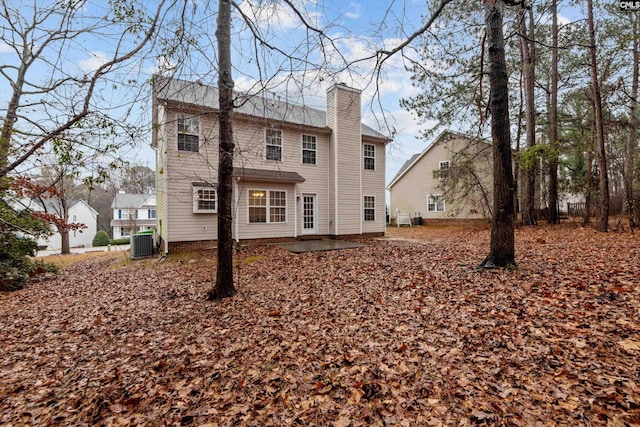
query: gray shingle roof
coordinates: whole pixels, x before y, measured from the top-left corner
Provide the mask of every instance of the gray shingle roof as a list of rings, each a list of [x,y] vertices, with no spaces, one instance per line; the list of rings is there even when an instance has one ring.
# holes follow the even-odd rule
[[[123,208],[138,208],[146,205],[147,201],[154,195],[146,194],[127,194],[117,193],[111,206],[112,209]]]
[[[250,96],[240,93],[236,93],[235,103],[237,106],[234,112],[261,118],[319,128],[327,128],[326,112],[303,105],[297,105],[282,101],[258,96]],[[215,110],[219,109],[219,96],[218,89],[214,87],[192,82],[155,76],[154,82],[157,99],[176,102],[199,107],[203,107]],[[389,140],[389,138],[381,133],[362,123],[361,128],[362,135]]]
[[[292,172],[276,170],[270,170],[246,168],[241,168],[235,167],[233,171],[233,176],[240,177],[244,180],[249,181],[278,182],[300,183],[305,182],[304,178],[296,172]]]

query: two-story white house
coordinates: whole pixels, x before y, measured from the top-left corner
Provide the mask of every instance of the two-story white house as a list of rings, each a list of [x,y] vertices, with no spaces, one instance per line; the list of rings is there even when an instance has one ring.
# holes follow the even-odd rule
[[[68,223],[83,224],[85,228],[78,230],[72,230],[68,231],[70,248],[87,247],[91,247],[93,238],[97,231],[97,222],[98,212],[94,209],[84,200],[74,200],[69,203],[66,220]],[[58,200],[48,199],[41,201],[32,200],[24,198],[11,204],[16,210],[29,209],[34,212],[46,213],[61,217],[64,210]],[[55,225],[51,225],[52,235],[46,238],[40,238],[36,241],[39,247],[51,250],[58,250],[62,249],[62,236]]]
[[[234,135],[235,141],[233,198],[234,202],[233,235],[236,240],[291,238],[307,236],[383,235],[385,230],[385,146],[391,139],[361,123],[361,96],[359,90],[338,83],[327,90],[327,111],[266,98],[236,94],[234,117]],[[152,146],[156,151],[156,193],[158,205],[158,230],[164,252],[209,246],[217,239],[218,93],[216,88],[180,80],[155,77],[154,81]]]
[[[111,206],[113,214],[110,224],[112,229],[112,237],[115,239],[125,238],[136,232],[151,229],[156,229],[157,223],[157,213],[156,196],[151,194],[128,194],[121,192],[116,194]]]

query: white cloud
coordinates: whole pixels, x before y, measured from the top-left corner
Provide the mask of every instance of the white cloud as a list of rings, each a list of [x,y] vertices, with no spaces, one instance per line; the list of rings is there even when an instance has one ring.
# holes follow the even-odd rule
[[[359,19],[361,16],[361,5],[357,3],[351,3],[348,10],[343,14],[347,17],[351,19]]]
[[[78,60],[78,65],[81,70],[86,73],[94,72],[101,66],[105,64],[108,60],[104,52],[91,52],[92,57],[82,60]]]
[[[14,50],[9,44],[3,42],[1,43],[0,44],[0,54],[16,52]]]
[[[266,28],[282,30],[291,30],[300,27],[302,24],[301,20],[293,10],[282,2],[259,2],[257,3],[253,0],[243,0],[240,4],[240,10],[262,29]],[[317,21],[317,15],[309,12],[304,7],[306,3],[294,4],[306,21],[314,25]]]
[[[566,16],[561,13],[558,13],[557,17],[559,26],[563,26],[571,23],[575,21]],[[552,15],[547,12],[543,14],[542,15],[540,19],[540,23],[547,25],[551,25],[552,23]]]

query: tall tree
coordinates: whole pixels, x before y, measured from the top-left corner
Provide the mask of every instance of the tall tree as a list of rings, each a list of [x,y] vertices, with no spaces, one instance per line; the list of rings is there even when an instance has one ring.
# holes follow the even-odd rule
[[[5,82],[1,85],[9,89],[10,95],[0,111],[4,112],[0,129],[0,180],[38,154],[39,150],[61,135],[83,128],[85,133],[105,131],[106,135],[121,126],[121,121],[101,112],[109,110],[107,103],[97,106],[95,102],[100,93],[100,84],[108,82],[113,88],[118,85],[115,75],[121,67],[141,53],[155,35],[167,0],[159,0],[156,11],[150,17],[126,1],[111,1],[107,16],[92,21],[84,15],[85,0],[47,3],[0,0],[0,20],[2,28],[2,41],[15,59],[0,64],[0,76]],[[83,46],[83,38],[111,39],[113,28],[119,28],[121,34],[110,58],[106,58],[92,71],[83,71],[60,66],[60,60],[71,50],[77,51],[79,46]],[[138,85],[129,73],[120,81],[124,85],[133,80],[131,88]],[[0,184],[0,191],[8,187]],[[92,147],[88,142],[83,149]]]
[[[558,131],[558,29],[557,0],[551,0],[552,27],[551,66],[551,80],[549,96],[550,98],[549,121],[549,129],[550,159],[548,164],[549,180],[549,210],[548,223],[555,224],[559,223],[558,202],[558,158],[559,154]]]
[[[629,104],[628,132],[626,148],[626,156],[624,166],[625,190],[625,207],[629,215],[630,220],[633,224],[635,215],[640,214],[640,206],[635,206],[634,201],[635,197],[633,188],[634,174],[634,169],[637,143],[638,139],[637,135],[638,129],[637,104],[638,90],[640,75],[640,20],[636,13],[634,14],[632,26],[633,30],[632,47],[633,51],[632,56],[633,60],[632,71],[632,83]]]
[[[209,301],[232,296],[236,293],[233,281],[233,250],[232,227],[232,185],[234,146],[233,135],[233,92],[234,82],[232,76],[231,47],[231,0],[219,0],[219,4],[216,33],[218,50],[219,124],[219,149],[218,172],[218,241],[216,282],[208,297]]]
[[[532,151],[536,143],[535,138],[535,130],[536,126],[535,113],[535,40],[535,36],[533,14],[533,7],[529,8],[530,23],[528,32],[526,23],[527,19],[527,10],[523,5],[521,20],[521,30],[520,41],[524,84],[525,106],[525,119],[526,138],[525,142],[527,150]],[[526,180],[524,184],[524,196],[522,214],[522,220],[524,225],[537,225],[536,208],[536,194],[537,168],[538,161],[533,161],[528,161],[524,168]]]
[[[155,187],[155,171],[146,166],[127,162],[120,167],[119,189],[130,194],[153,194]]]
[[[493,205],[493,213],[489,254],[480,265],[486,268],[515,266],[514,206],[514,202],[510,126],[508,99],[508,77],[505,58],[505,46],[503,30],[503,4],[502,0],[498,0],[493,3],[489,2],[485,7],[486,26],[488,33],[488,48],[489,72],[491,92],[489,104],[491,115],[491,130],[493,146],[493,165],[494,179],[493,192],[494,196]]]
[[[600,200],[599,216],[597,226],[597,231],[608,232],[609,208],[609,186],[607,170],[607,164],[604,129],[603,122],[603,114],[602,101],[598,69],[596,50],[595,28],[593,12],[593,0],[588,0],[587,3],[588,17],[587,15],[589,34],[589,52],[591,76],[591,81],[594,111],[595,121],[595,132],[597,143],[597,148]]]

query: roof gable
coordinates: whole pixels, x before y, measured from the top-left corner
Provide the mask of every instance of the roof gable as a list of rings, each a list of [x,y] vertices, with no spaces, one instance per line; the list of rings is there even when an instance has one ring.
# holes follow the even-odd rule
[[[467,136],[463,134],[448,130],[445,130],[441,133],[420,153],[413,154],[402,166],[386,188],[389,189],[403,176],[429,152],[440,143],[456,138],[466,139],[470,141],[474,140],[476,141],[485,142],[480,139]]]
[[[115,196],[111,206],[112,209],[125,208],[139,208],[145,206],[155,206],[156,202],[155,199],[155,195],[149,194],[127,194],[119,193],[115,195]]]

